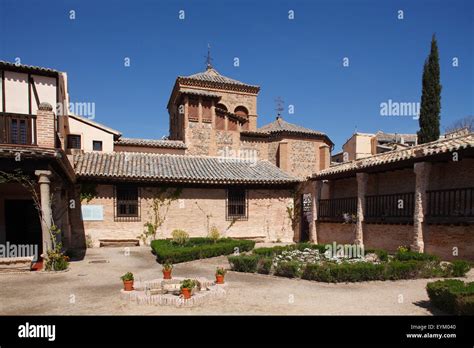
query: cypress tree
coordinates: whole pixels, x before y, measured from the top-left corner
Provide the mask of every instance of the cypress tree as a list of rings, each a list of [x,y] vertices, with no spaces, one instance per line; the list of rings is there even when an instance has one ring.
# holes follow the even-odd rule
[[[431,48],[430,54],[424,64],[422,83],[422,91],[419,121],[420,130],[418,132],[418,143],[424,143],[438,140],[440,135],[440,120],[441,98],[440,69],[439,64],[439,58],[437,42],[434,34],[432,35]]]

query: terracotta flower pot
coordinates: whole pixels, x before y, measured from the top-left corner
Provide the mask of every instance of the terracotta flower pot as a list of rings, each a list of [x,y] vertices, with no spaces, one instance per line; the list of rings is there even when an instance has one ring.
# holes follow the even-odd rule
[[[162,271],[163,273],[163,279],[172,279],[171,275],[172,271],[173,270],[164,270]]]
[[[186,288],[182,288],[181,291],[182,294],[184,299],[190,299],[191,297],[191,289]]]
[[[133,290],[133,286],[134,282],[133,280],[125,280],[123,281],[124,285],[124,290],[127,291],[131,291]]]
[[[216,275],[216,284],[224,284],[224,275]]]

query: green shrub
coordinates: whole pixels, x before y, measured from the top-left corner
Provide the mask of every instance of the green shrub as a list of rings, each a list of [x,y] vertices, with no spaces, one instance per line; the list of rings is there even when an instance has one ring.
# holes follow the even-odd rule
[[[45,270],[48,271],[62,271],[68,269],[69,265],[69,257],[65,255],[61,250],[60,252],[60,248],[55,248],[57,249],[48,250],[47,253],[47,257],[45,260]]]
[[[257,264],[257,272],[261,274],[270,274],[272,266],[273,260],[272,258],[259,258]]]
[[[468,283],[464,283],[463,281],[454,279],[447,279],[434,282],[428,283],[426,289],[431,302],[436,307],[450,314],[467,315],[474,315],[474,282]]]
[[[239,272],[255,273],[257,270],[258,257],[254,255],[240,255],[238,256],[229,256],[228,259],[229,262],[231,267],[231,270]]]
[[[385,278],[390,280],[409,279],[416,278],[421,272],[422,267],[424,266],[422,262],[414,260],[402,261],[396,260],[392,260],[394,261],[388,263],[385,272]]]
[[[456,277],[464,277],[471,268],[471,266],[469,262],[462,260],[454,260],[449,266],[448,268],[450,271],[451,276]]]
[[[209,238],[190,238],[185,244],[181,245],[176,244],[172,241],[168,240],[156,240],[152,241],[151,246],[153,251],[156,256],[157,260],[160,264],[165,262],[178,263],[200,259],[232,254],[237,250],[240,252],[249,251],[253,249],[255,242],[247,240],[239,240],[228,238],[221,238],[215,242]]]
[[[320,265],[312,264],[308,264],[304,269],[302,277],[303,279],[320,281],[325,282],[354,282],[384,279],[385,264],[375,264],[363,262],[358,262],[356,263],[344,263],[338,264],[328,263]]]
[[[300,262],[294,261],[287,261],[283,262],[280,262],[276,265],[275,270],[275,275],[285,277],[292,278],[299,277],[301,270],[302,266]]]
[[[274,247],[266,247],[258,248],[253,250],[253,254],[263,257],[272,257],[280,254],[284,251],[289,250],[289,246],[276,246]]]
[[[398,251],[395,255],[395,260],[404,261],[414,260],[419,261],[439,261],[439,257],[429,254],[410,251]]]
[[[188,233],[185,231],[180,229],[176,229],[171,232],[173,242],[178,245],[184,245],[189,239],[190,238]]]

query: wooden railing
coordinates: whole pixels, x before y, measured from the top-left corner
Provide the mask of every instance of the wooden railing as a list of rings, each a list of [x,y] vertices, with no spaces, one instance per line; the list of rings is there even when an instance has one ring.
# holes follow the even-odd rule
[[[366,196],[365,222],[390,223],[412,223],[414,214],[414,193],[395,193],[397,194],[376,195]]]
[[[347,198],[327,199],[323,199],[319,200],[318,209],[318,220],[322,221],[335,222],[350,222],[349,219],[354,220],[357,213],[357,197],[349,197]]]
[[[0,143],[5,144],[30,145],[36,145],[36,116],[27,114],[0,113]]]
[[[430,223],[443,223],[474,222],[474,187],[464,188],[438,190],[433,190],[427,191],[427,209],[426,220]]]

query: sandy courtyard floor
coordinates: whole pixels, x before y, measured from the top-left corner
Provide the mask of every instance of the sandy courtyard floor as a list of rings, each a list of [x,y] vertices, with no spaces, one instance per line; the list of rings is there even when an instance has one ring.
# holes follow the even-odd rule
[[[85,260],[72,262],[69,272],[54,274],[37,273],[15,274],[0,274],[0,315],[67,315],[71,314],[120,315],[142,314],[149,315],[225,314],[240,315],[252,314],[297,315],[423,315],[443,314],[430,306],[425,288],[427,282],[432,281],[424,279],[397,281],[331,284],[244,273],[230,272],[226,275],[227,295],[222,299],[215,299],[208,303],[192,308],[181,308],[153,305],[140,305],[122,300],[119,293],[122,286],[120,276],[128,271],[133,272],[137,280],[161,278],[161,267],[155,260],[148,247],[132,247],[127,257],[123,248],[88,249]],[[198,276],[213,279],[215,267],[228,264],[225,256],[210,259],[194,261],[176,265],[173,271],[174,276],[187,277]],[[474,271],[467,276],[471,282],[474,278]]]

